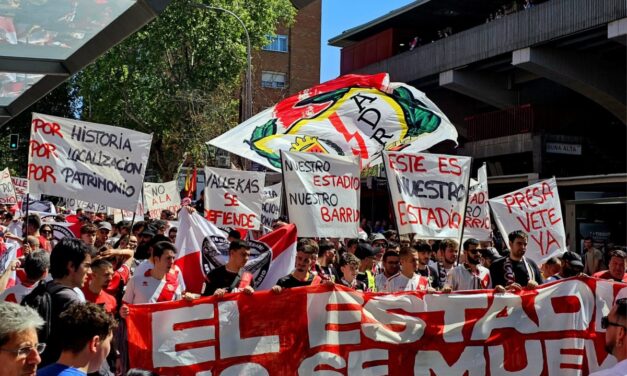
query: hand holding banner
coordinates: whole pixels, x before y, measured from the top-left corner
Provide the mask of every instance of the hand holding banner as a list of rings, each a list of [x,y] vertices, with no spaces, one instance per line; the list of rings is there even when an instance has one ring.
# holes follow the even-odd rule
[[[28,176],[31,192],[74,198],[118,208],[134,207],[139,200],[152,139],[151,135],[123,128],[33,113],[29,154]]]
[[[416,233],[419,238],[428,239],[460,238],[462,227],[463,213],[465,209],[471,158],[467,157],[422,153],[412,154],[396,152],[384,152],[383,157],[398,228],[400,234]]]
[[[259,229],[261,224],[260,216],[262,203],[262,190],[265,180],[265,173],[259,172],[240,171],[206,167],[205,172],[206,179],[205,190],[205,206],[206,210],[205,217],[219,227],[232,227],[253,230]]]
[[[360,194],[361,184],[359,164],[359,158],[355,156],[345,157],[313,153],[282,152],[282,167],[290,222],[296,224],[299,236],[306,237],[343,237],[354,238],[358,237],[358,226],[360,218]]]
[[[566,239],[560,202],[555,177],[521,189],[489,200],[490,205],[494,213],[494,218],[499,229],[505,240],[510,232],[520,230],[528,234],[529,238],[525,256],[540,264],[549,258],[566,249]]]

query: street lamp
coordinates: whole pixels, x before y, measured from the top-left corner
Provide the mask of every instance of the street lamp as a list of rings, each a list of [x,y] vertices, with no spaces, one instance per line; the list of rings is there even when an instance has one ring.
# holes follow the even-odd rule
[[[252,82],[251,50],[250,37],[247,29],[243,21],[233,12],[227,9],[215,6],[195,3],[189,3],[190,6],[202,9],[218,10],[226,13],[237,19],[245,32],[247,45],[247,66],[243,94],[242,94],[244,103],[242,107],[243,107],[242,115],[243,119],[241,120],[246,120],[253,116]]]

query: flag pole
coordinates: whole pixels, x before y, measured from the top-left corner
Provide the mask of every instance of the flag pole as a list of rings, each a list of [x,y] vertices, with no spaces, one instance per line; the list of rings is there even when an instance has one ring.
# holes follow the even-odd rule
[[[462,249],[463,236],[464,232],[466,212],[468,201],[470,189],[469,185],[471,172],[469,171],[467,176],[466,183],[466,190],[464,200],[461,222],[461,225],[459,241],[459,247],[457,259],[457,264],[459,265]],[[472,157],[470,163],[472,166]]]

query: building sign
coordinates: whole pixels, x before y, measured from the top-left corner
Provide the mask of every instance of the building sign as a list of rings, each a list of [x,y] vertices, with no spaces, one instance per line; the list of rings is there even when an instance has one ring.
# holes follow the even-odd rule
[[[582,148],[581,144],[572,144],[558,143],[546,142],[546,152],[549,153],[557,154],[578,155],[582,155]]]

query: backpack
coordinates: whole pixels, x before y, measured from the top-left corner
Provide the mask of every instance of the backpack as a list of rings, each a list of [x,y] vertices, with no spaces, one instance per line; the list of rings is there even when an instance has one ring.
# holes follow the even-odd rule
[[[22,299],[21,305],[30,307],[36,310],[40,316],[44,321],[44,325],[37,331],[38,333],[39,342],[45,343],[49,338],[51,329],[52,311],[52,303],[53,295],[67,287],[60,285],[54,285],[49,289],[46,281],[42,280],[31,292]]]

